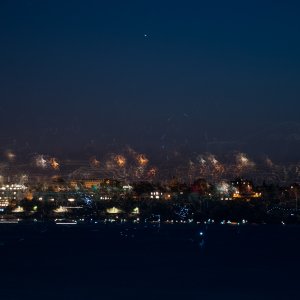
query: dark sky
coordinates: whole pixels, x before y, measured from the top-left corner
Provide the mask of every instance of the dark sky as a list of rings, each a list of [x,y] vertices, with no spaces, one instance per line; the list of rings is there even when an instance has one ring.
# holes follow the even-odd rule
[[[225,1],[221,0],[201,1],[153,1],[87,1],[71,0],[31,1],[1,0],[0,5],[0,105],[1,147],[17,147],[35,151],[82,151],[88,147],[99,149],[111,144],[116,146],[128,144],[143,151],[171,148],[185,148],[191,151],[219,151],[244,150],[257,153],[270,151],[277,156],[298,155],[300,135],[299,117],[300,73],[300,1]]]

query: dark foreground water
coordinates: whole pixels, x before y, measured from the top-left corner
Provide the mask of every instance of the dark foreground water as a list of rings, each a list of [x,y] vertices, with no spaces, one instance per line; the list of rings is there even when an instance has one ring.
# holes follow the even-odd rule
[[[0,225],[0,253],[1,257],[0,276],[0,299],[122,299],[273,299],[300,299],[300,227],[262,225],[258,226],[251,225],[243,226],[211,225],[207,227],[191,225],[164,225],[160,227],[139,225],[114,225],[74,226],[66,227],[61,225],[47,226],[41,225]],[[198,236],[199,231],[204,231],[204,243]]]

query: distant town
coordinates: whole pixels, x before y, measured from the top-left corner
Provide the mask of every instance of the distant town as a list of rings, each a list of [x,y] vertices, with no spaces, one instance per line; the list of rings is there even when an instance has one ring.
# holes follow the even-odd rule
[[[243,224],[248,223],[297,224],[300,220],[300,216],[298,208],[298,198],[300,194],[300,185],[296,183],[286,186],[263,183],[255,186],[252,181],[242,178],[237,178],[231,181],[223,181],[213,184],[204,179],[197,179],[190,184],[184,183],[175,178],[162,182],[139,181],[130,183],[108,178],[102,179],[66,179],[57,175],[46,180],[34,182],[12,182],[9,178],[3,179],[0,188],[0,222],[7,223],[30,221],[34,222],[47,221],[71,224],[101,222],[154,222],[177,223],[196,223]]]

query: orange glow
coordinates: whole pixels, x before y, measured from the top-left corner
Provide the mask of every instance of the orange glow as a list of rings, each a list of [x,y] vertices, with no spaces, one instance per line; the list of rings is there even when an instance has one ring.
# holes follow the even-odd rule
[[[121,155],[117,155],[114,160],[115,160],[115,161],[119,167],[125,167],[126,163],[126,159],[125,157]]]
[[[141,154],[137,156],[137,160],[140,166],[144,166],[143,167],[147,165],[149,161],[149,160],[145,155]]]
[[[260,193],[256,193],[252,196],[255,198],[259,198],[263,195]]]
[[[25,199],[30,201],[33,200],[33,193],[30,191],[28,191],[25,196]]]
[[[51,158],[50,160],[50,164],[53,169],[55,170],[59,170],[60,166],[60,165],[56,160],[55,158]]]
[[[233,198],[241,198],[241,196],[238,192],[233,194]]]

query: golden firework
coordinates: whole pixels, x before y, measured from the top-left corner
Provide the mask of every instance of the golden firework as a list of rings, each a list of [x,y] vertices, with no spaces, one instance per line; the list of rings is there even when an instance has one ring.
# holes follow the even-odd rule
[[[50,161],[50,167],[51,165],[52,169],[57,170],[59,170],[60,166],[61,165],[57,162],[56,158],[51,158]]]
[[[137,156],[137,160],[140,166],[144,167],[145,166],[149,163],[149,159],[143,154],[141,154]]]
[[[126,159],[125,157],[121,155],[117,155],[114,160],[115,160],[115,161],[119,167],[125,167],[126,163]]]

